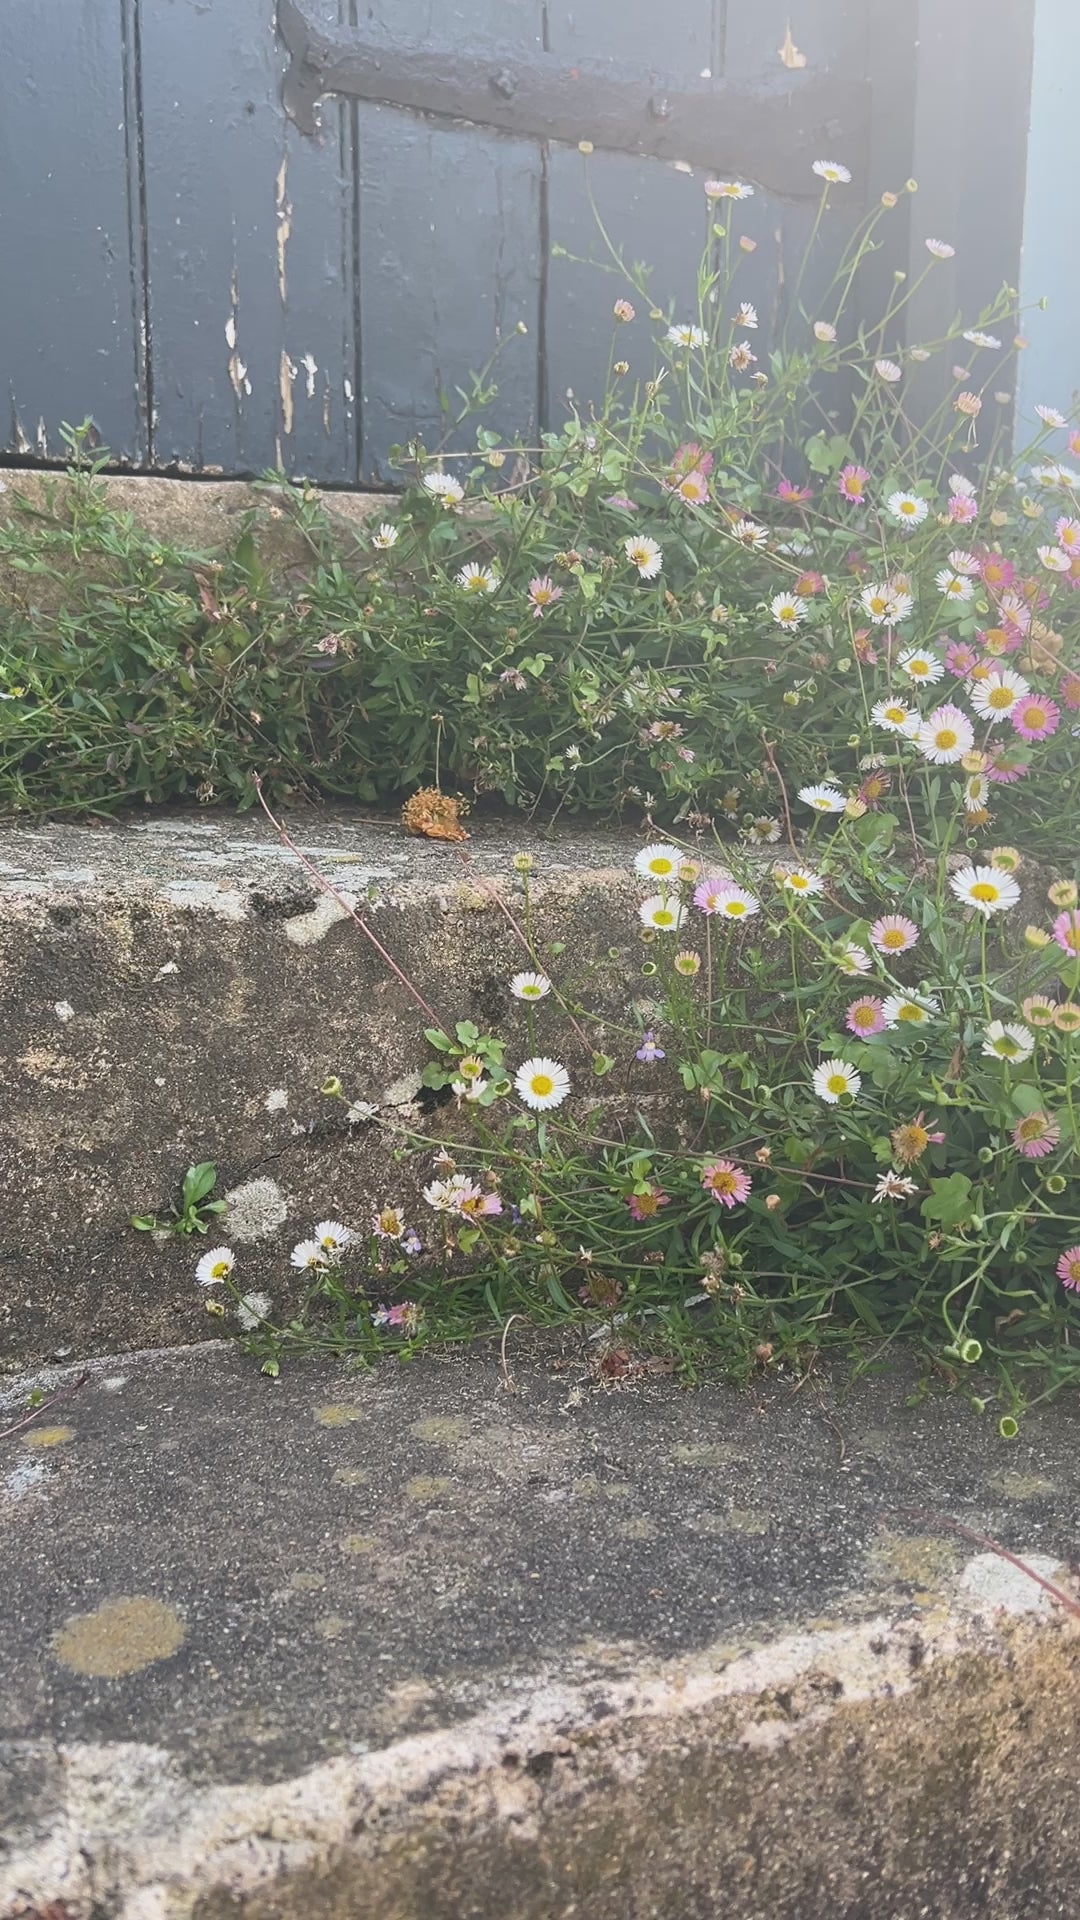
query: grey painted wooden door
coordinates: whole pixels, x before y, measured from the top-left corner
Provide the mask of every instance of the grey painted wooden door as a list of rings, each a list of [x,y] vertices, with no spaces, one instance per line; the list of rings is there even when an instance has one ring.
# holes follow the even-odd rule
[[[322,67],[300,72],[321,100],[311,132],[281,94],[290,60],[270,0],[5,0],[0,22],[0,453],[39,460],[63,458],[60,425],[90,415],[117,462],[151,470],[237,474],[278,466],[332,485],[392,479],[388,450],[417,432],[433,445],[471,372],[501,347],[489,423],[505,434],[531,434],[560,412],[568,388],[585,400],[603,384],[618,280],[566,257],[602,255],[593,202],[615,243],[653,266],[657,304],[688,302],[707,225],[701,126],[715,127],[716,163],[783,191],[758,190],[745,215],[758,246],[747,266],[745,294],[768,313],[784,261],[799,247],[812,214],[811,140],[860,167],[853,199],[884,168],[911,166],[919,0],[894,36],[886,86],[875,86],[889,11],[875,0],[280,0],[324,48]],[[682,138],[694,147],[692,171],[678,166]],[[576,145],[598,136],[587,162]]]

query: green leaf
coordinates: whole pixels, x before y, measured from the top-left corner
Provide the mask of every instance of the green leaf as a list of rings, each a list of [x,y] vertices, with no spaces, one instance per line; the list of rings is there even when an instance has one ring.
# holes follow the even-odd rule
[[[213,1188],[216,1183],[217,1171],[215,1163],[201,1163],[189,1167],[184,1178],[182,1193],[185,1207],[197,1205]]]
[[[955,1172],[947,1177],[931,1179],[931,1193],[922,1201],[921,1210],[923,1218],[928,1222],[937,1222],[945,1228],[957,1226],[971,1211],[972,1182],[969,1177],[960,1172]]]
[[[425,1028],[425,1037],[431,1046],[442,1052],[448,1052],[453,1050],[454,1043],[450,1036],[438,1028]]]

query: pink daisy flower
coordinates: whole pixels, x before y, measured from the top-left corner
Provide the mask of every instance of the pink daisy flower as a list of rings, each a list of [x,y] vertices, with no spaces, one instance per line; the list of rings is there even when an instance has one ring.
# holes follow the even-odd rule
[[[947,517],[953,524],[969,524],[977,518],[978,508],[976,500],[971,496],[955,494],[950,497],[947,507]]]
[[[1029,770],[1029,763],[1020,760],[1015,754],[1004,748],[997,748],[988,753],[984,770],[985,776],[991,783],[1006,785],[1015,784],[1025,776]]]
[[[1020,1119],[1012,1129],[1011,1138],[1018,1153],[1023,1157],[1031,1159],[1041,1158],[1051,1153],[1060,1140],[1060,1129],[1056,1121],[1045,1111],[1037,1110]]]
[[[865,996],[852,1002],[847,1009],[845,1022],[849,1031],[859,1036],[864,1037],[883,1031],[886,1025],[883,1002],[874,996]]]
[[[627,1205],[633,1219],[640,1221],[654,1217],[661,1208],[670,1204],[670,1196],[660,1188],[650,1183],[646,1192],[627,1195]]]
[[[979,663],[979,656],[976,650],[970,643],[954,641],[946,649],[945,664],[948,671],[958,678],[966,678]]]
[[[712,453],[704,451],[697,442],[684,443],[677,448],[672,458],[672,468],[675,473],[685,474],[697,470],[707,477],[712,471],[714,461]]]
[[[710,496],[709,484],[702,469],[694,469],[670,484],[670,490],[685,501],[692,504],[706,504]]]
[[[865,499],[865,489],[870,477],[868,470],[857,464],[849,464],[841,470],[837,480],[838,489],[843,497],[855,504],[862,504]]]
[[[813,499],[812,490],[808,487],[796,485],[785,478],[781,478],[774,491],[774,497],[790,504],[803,504]]]
[[[1057,1276],[1066,1288],[1080,1293],[1080,1243],[1067,1249],[1059,1258],[1056,1268]]]
[[[729,1209],[746,1200],[751,1190],[751,1178],[746,1172],[736,1167],[731,1161],[721,1158],[709,1163],[702,1169],[701,1185],[710,1196]]]
[[[563,589],[555,584],[549,575],[534,577],[529,583],[528,594],[532,609],[532,618],[539,619],[548,608],[563,597]]]
[[[989,552],[982,557],[980,565],[980,575],[983,583],[993,591],[1010,588],[1016,580],[1016,566],[997,552]]]
[[[878,918],[870,929],[870,941],[877,951],[884,954],[898,954],[910,950],[917,942],[919,935],[918,929],[910,919],[901,915],[887,915]]]
[[[1071,711],[1080,710],[1080,674],[1067,672],[1062,675],[1058,689],[1063,704]]]
[[[1074,958],[1080,958],[1080,913],[1075,908],[1061,913],[1053,924],[1052,931],[1053,939],[1065,953]]]
[[[812,570],[807,570],[798,576],[792,589],[795,594],[802,597],[811,596],[822,593],[825,589],[825,579],[820,573]]]
[[[1009,718],[1020,737],[1027,741],[1036,741],[1048,738],[1056,731],[1060,720],[1060,710],[1051,699],[1035,695],[1029,695],[1020,700],[1011,712]]]

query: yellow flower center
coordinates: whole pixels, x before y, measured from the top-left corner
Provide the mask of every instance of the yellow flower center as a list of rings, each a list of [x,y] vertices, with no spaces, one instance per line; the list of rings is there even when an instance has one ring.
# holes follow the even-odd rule
[[[893,706],[886,709],[886,718],[890,721],[897,724],[901,724],[907,719],[907,710],[899,706]]]
[[[228,1261],[224,1260],[220,1260],[214,1264],[211,1270],[213,1278],[216,1280],[222,1279],[227,1275],[230,1270],[230,1265]]]
[[[827,1091],[836,1095],[842,1095],[847,1091],[848,1087],[847,1077],[843,1074],[835,1073],[828,1076],[827,1081]]]
[[[1000,889],[991,882],[982,881],[974,884],[970,890],[972,899],[984,903],[994,903],[1000,898]]]
[[[938,730],[935,736],[935,743],[938,748],[945,751],[952,751],[958,744],[959,737],[955,729],[946,727]]]
[[[883,933],[880,945],[887,950],[901,950],[905,944],[905,937],[902,931],[896,928],[890,928]]]
[[[907,500],[901,503],[901,513],[911,516],[917,511],[916,504]]]
[[[1022,716],[1025,724],[1031,729],[1040,729],[1045,725],[1046,719],[1045,709],[1036,705],[1026,707]]]
[[[537,999],[543,996],[541,990],[536,984],[528,983],[521,988],[521,993],[523,998],[532,999]]]
[[[920,1024],[926,1016],[925,1010],[914,1003],[903,1003],[898,1011],[898,1021]]]
[[[1011,688],[1004,686],[999,686],[992,689],[988,695],[987,704],[996,711],[1007,711],[1014,704],[1015,696]]]
[[[554,1082],[551,1076],[541,1073],[533,1075],[530,1085],[531,1092],[538,1097],[546,1098],[554,1091]]]
[[[916,677],[925,675],[928,671],[928,664],[925,660],[917,659],[908,663],[908,669],[911,674]]]
[[[669,909],[658,909],[654,912],[653,919],[654,926],[662,927],[670,926],[674,920],[674,916]]]
[[[745,903],[740,900],[732,900],[727,903],[724,910],[730,917],[738,917],[746,912]]]
[[[876,1010],[869,1007],[863,1007],[856,1010],[854,1017],[854,1024],[860,1028],[870,1029],[875,1025],[876,1017]]]
[[[664,856],[656,856],[649,864],[649,871],[654,875],[660,877],[666,877],[674,872],[675,866],[672,860]]]

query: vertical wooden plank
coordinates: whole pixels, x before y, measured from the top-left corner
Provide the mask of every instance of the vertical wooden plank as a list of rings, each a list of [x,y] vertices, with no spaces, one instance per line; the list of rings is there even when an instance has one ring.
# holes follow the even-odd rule
[[[507,436],[536,430],[538,328],[541,288],[541,155],[538,145],[362,102],[356,105],[359,183],[359,283],[363,381],[363,478],[374,483],[389,476],[389,448],[418,434],[430,448],[438,444],[461,404],[456,393],[499,347],[495,403],[463,423],[452,444],[474,447],[478,421]],[[542,46],[542,0],[519,0],[511,11],[495,0],[435,4],[435,0],[370,0],[364,19],[392,31],[398,44],[470,49],[497,69],[499,50],[535,52]],[[519,321],[529,332],[517,337]]]
[[[650,289],[658,307],[674,304],[680,315],[696,320],[698,267],[708,231],[707,207],[697,180],[659,162],[599,152],[584,160],[580,154],[560,146],[549,154],[547,226],[553,253],[548,271],[545,325],[547,412],[554,423],[563,417],[568,390],[583,407],[600,403],[611,349],[613,301],[633,292],[620,278],[564,258],[559,250],[602,266],[612,264],[590,201],[590,193],[608,236],[629,262],[642,262],[651,268]],[[683,0],[675,32],[659,32],[654,0],[549,0],[548,45],[564,60],[605,58],[617,50],[621,63],[641,65],[643,90],[653,67],[687,81],[714,74],[717,41],[712,0]],[[632,327],[621,333],[619,345],[638,375],[651,371],[651,355],[634,358],[641,328]],[[587,120],[581,127],[582,141],[590,138]],[[631,295],[640,315],[642,301]]]
[[[125,54],[131,58],[132,9],[113,0],[72,0],[63,8],[43,8],[33,0],[9,0],[0,10],[0,447],[9,453],[56,460],[65,456],[58,428],[92,415],[101,440],[124,462],[145,458],[147,405],[141,357],[142,287],[137,212],[137,163],[125,131]]]
[[[154,458],[157,466],[248,474],[276,465],[330,484],[354,482],[358,468],[352,238],[352,158],[348,107],[332,99],[323,104],[323,136],[314,142],[287,122],[279,99],[283,61],[275,35],[272,0],[229,0],[228,6],[208,7],[203,0],[151,0],[142,17],[151,347],[155,398]],[[316,25],[337,28],[339,0],[308,0]]]

